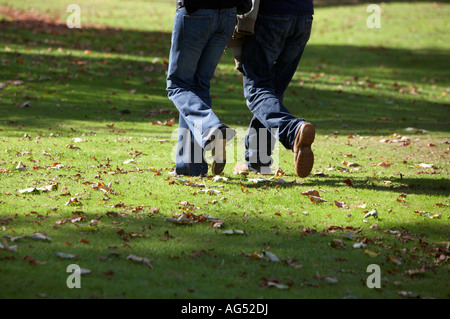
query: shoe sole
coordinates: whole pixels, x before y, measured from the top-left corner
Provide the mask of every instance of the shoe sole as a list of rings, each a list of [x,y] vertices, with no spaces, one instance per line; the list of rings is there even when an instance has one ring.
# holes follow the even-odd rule
[[[312,151],[311,146],[315,139],[315,129],[313,125],[309,123],[304,123],[306,124],[302,125],[297,135],[295,142],[294,151],[295,171],[299,177],[303,178],[308,176],[312,170],[314,163],[314,155]]]

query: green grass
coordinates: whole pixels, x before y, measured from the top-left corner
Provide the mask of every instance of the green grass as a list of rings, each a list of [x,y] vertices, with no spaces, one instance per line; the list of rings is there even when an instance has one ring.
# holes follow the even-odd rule
[[[292,113],[315,124],[318,134],[313,147],[316,160],[313,173],[323,172],[326,176],[313,175],[301,180],[294,173],[292,153],[280,147],[278,165],[285,173],[286,184],[266,183],[255,184],[232,172],[235,162],[243,157],[243,135],[251,115],[243,100],[240,74],[234,70],[230,52],[226,52],[212,82],[213,107],[225,123],[241,132],[228,150],[235,153],[235,161],[227,164],[224,175],[230,180],[218,183],[209,178],[186,178],[222,191],[217,196],[200,193],[201,188],[184,185],[167,173],[173,169],[177,126],[151,125],[177,116],[176,110],[166,96],[165,79],[174,6],[172,1],[102,1],[101,9],[87,1],[79,1],[85,26],[79,30],[65,28],[67,2],[54,0],[43,3],[29,0],[13,4],[21,19],[11,17],[11,6],[1,2],[0,49],[0,83],[6,84],[0,91],[0,231],[3,236],[25,236],[40,231],[52,238],[52,243],[23,238],[8,245],[18,245],[18,251],[0,250],[0,298],[228,298],[399,298],[403,295],[449,299],[448,237],[449,233],[449,145],[449,66],[448,4],[424,2],[382,4],[382,29],[366,28],[366,4],[318,7],[314,19],[314,30],[300,66],[284,99]],[[221,228],[214,228],[208,221],[191,225],[177,225],[163,221],[182,212],[220,217],[224,222]],[[81,278],[81,289],[67,289],[67,266],[73,262],[93,272]],[[365,284],[369,264],[379,264],[382,274],[382,289],[369,289]],[[92,219],[100,220],[97,230],[80,229],[67,219],[81,213],[87,226]],[[39,194],[20,194],[21,189],[57,184],[59,189]],[[315,188],[327,202],[313,204],[302,192]],[[281,263],[248,257],[266,250],[281,258]],[[148,258],[153,268],[125,259],[130,254]],[[290,288],[265,287],[263,278],[274,279]],[[92,188],[93,183],[111,184],[114,194]],[[65,206],[71,197],[78,197],[83,206]],[[79,259],[60,259],[55,252],[75,254]],[[225,230],[245,230],[245,235],[224,235]],[[391,142],[404,136],[410,137],[410,145]],[[363,216],[372,209],[378,210],[379,219]],[[364,239],[368,252],[352,246]],[[324,276],[336,277],[338,284],[328,284]],[[20,161],[28,167],[25,171],[14,170]],[[356,162],[359,167],[344,167],[343,161]],[[349,208],[338,208],[333,201],[345,202]],[[336,247],[334,240],[342,240],[346,247]],[[418,167],[421,163],[434,164],[434,168]],[[46,264],[32,264],[29,256]],[[384,161],[393,164],[388,167],[377,166]],[[72,138],[82,138],[85,142],[75,143]],[[70,143],[80,149],[67,148]],[[29,107],[18,107],[28,101]]]

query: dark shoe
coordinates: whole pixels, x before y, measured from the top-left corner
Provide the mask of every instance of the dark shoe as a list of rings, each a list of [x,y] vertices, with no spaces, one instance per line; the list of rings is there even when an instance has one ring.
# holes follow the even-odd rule
[[[220,175],[223,171],[225,167],[226,163],[226,144],[227,140],[231,139],[237,133],[233,130],[228,127],[222,127],[217,134],[213,134],[211,137],[212,148],[211,149],[213,159],[211,166],[211,171],[213,175]]]
[[[303,178],[308,176],[313,168],[314,162],[314,157],[313,153],[311,149],[311,145],[314,141],[315,137],[315,130],[314,126],[310,123],[304,123],[299,129],[296,136],[293,149],[294,155],[295,170],[298,176]]]

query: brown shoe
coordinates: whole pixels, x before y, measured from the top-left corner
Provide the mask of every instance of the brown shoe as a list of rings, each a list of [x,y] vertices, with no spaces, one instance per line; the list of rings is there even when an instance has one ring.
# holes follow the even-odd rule
[[[314,157],[313,153],[311,149],[311,145],[314,141],[315,137],[315,130],[314,126],[310,123],[304,123],[299,129],[296,136],[293,149],[294,155],[295,170],[298,176],[303,178],[308,176],[313,168],[314,162]]]

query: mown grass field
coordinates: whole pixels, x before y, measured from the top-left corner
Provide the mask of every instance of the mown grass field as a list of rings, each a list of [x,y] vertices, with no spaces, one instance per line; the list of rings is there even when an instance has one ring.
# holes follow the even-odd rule
[[[450,77],[448,72],[450,43],[448,28],[449,5],[440,2],[382,3],[381,29],[368,29],[366,4],[317,7],[311,39],[298,70],[286,94],[285,104],[296,115],[316,125],[317,135],[313,148],[316,160],[312,175],[304,180],[295,176],[292,152],[279,147],[277,165],[286,175],[264,181],[254,180],[262,176],[234,174],[234,165],[243,158],[243,137],[251,115],[242,96],[242,80],[228,50],[224,55],[212,83],[213,107],[226,124],[241,132],[228,148],[230,161],[223,174],[228,180],[213,181],[213,175],[205,178],[172,177],[178,113],[165,94],[165,80],[174,7],[173,1],[101,1],[101,5],[80,0],[82,29],[69,29],[66,25],[68,1],[42,1],[24,0],[14,4],[0,0],[0,231],[0,298],[266,298],[270,299],[375,298],[449,298],[449,111]],[[69,289],[66,284],[70,263],[91,271],[81,277],[81,289]],[[381,288],[367,288],[368,266],[375,263],[381,270]],[[304,192],[314,189],[324,202],[314,203]],[[184,216],[194,223],[180,225],[165,220]],[[25,236],[40,233],[52,240],[36,240]],[[278,262],[263,258],[266,251],[278,257]],[[53,185],[48,191],[23,191]],[[144,262],[131,261],[129,255],[145,258]],[[57,253],[76,255],[74,259],[59,257]],[[207,215],[220,219],[219,224],[205,219]],[[364,215],[376,209],[378,218]]]

